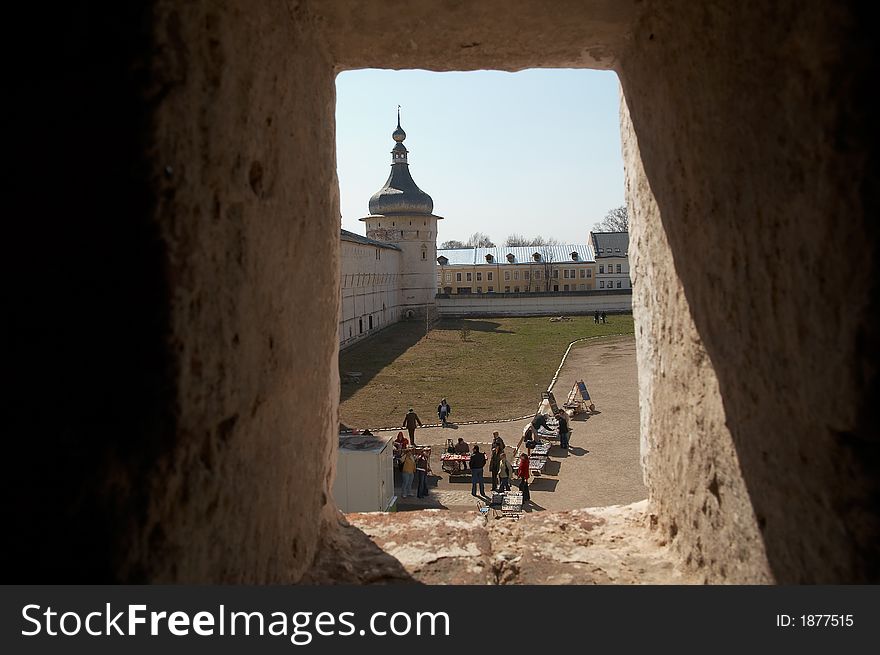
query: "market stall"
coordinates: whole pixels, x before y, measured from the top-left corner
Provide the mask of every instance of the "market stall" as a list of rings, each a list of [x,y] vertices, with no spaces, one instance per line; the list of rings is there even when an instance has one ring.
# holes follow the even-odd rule
[[[529,468],[533,475],[541,473],[549,459],[548,455],[551,445],[546,439],[542,439],[533,445],[530,453],[525,441],[521,440],[516,449],[514,457],[514,462],[518,461],[522,453],[526,453],[529,458]]]
[[[461,474],[466,472],[469,468],[470,454],[462,453],[449,453],[447,452],[440,455],[441,469],[451,475]]]

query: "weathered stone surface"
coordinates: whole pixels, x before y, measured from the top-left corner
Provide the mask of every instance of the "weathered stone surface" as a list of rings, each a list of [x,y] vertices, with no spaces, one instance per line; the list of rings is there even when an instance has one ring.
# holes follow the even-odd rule
[[[493,578],[491,559],[491,549],[484,519],[475,511],[471,513],[462,513],[439,510],[423,510],[410,512],[389,514],[373,513],[347,515],[350,522],[365,533],[384,551],[399,561],[417,581],[434,584],[488,584]]]
[[[315,560],[300,580],[300,584],[385,584],[412,583],[417,582],[399,561],[383,550],[361,530],[351,525],[340,512],[335,522],[327,522],[320,536],[320,547]]]
[[[624,126],[629,197],[634,214],[632,233],[643,414],[642,424],[650,496],[662,526],[680,541],[681,551],[712,580],[828,583],[879,579],[877,545],[880,541],[877,406],[877,222],[864,189],[875,186],[878,168],[865,157],[876,124],[865,103],[876,63],[853,3],[802,3],[650,2],[634,25],[630,50],[621,57],[619,71],[633,127]]]
[[[631,200],[633,219],[630,228],[630,253],[633,278],[641,422],[641,450],[644,474],[657,524],[686,562],[703,573],[709,582],[769,582],[771,576],[749,496],[744,484],[714,369],[696,330],[659,217],[659,211],[640,162],[637,140],[625,106],[622,102],[622,142],[627,164],[627,195]]]
[[[569,67],[612,68],[628,37],[628,28],[638,10],[638,0],[556,0],[551,8],[545,3],[533,0],[487,0],[443,4],[441,11],[433,0],[415,0],[403,4],[394,1],[343,0],[309,3],[338,69],[377,68],[422,68],[439,71],[485,69],[516,70],[533,67]]]
[[[876,119],[867,101],[877,80],[875,41],[858,3],[614,2],[485,2],[193,2],[156,0],[84,14],[69,8],[62,29],[48,29],[37,65],[10,81],[15,108],[13,203],[26,209],[10,236],[14,359],[9,376],[21,391],[11,402],[15,543],[12,561],[59,581],[278,582],[300,580],[325,544],[341,538],[331,497],[338,398],[337,350],[339,215],[333,124],[335,71],[366,66],[515,70],[527,66],[612,67],[620,75],[632,127],[624,120],[633,235],[646,477],[658,530],[706,581],[862,582],[879,580],[878,312]],[[391,548],[428,580],[534,580],[541,565],[559,582],[582,564],[577,581],[618,581],[659,578],[665,565],[610,546],[618,521],[596,511],[529,517],[517,526],[482,527],[471,519],[448,518],[446,555],[432,561],[400,540]],[[559,532],[559,562],[529,546],[547,528]],[[378,517],[376,539],[394,541],[397,535]],[[510,553],[509,565],[495,565],[495,553]],[[426,518],[402,518],[424,528]]]
[[[662,534],[651,530],[651,523],[646,513],[647,501],[631,505],[558,512],[533,512],[516,521],[506,518],[485,518],[476,513],[459,513],[430,510],[393,514],[353,514],[348,516],[350,522],[368,535],[381,549],[398,560],[414,579],[427,584],[683,584],[698,581],[697,577],[682,570],[675,554],[665,547]]]

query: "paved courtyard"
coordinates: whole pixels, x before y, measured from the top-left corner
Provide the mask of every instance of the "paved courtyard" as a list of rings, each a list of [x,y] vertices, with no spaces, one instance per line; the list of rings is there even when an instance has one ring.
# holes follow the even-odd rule
[[[596,414],[577,416],[571,423],[572,434],[569,451],[553,446],[544,472],[531,480],[530,488],[532,504],[525,511],[564,510],[631,503],[646,498],[639,460],[639,428],[638,393],[634,336],[600,338],[583,342],[572,348],[553,390],[558,403],[563,403],[576,380],[584,380],[595,405]],[[528,420],[519,421],[422,428],[416,430],[416,444],[433,446],[428,498],[400,498],[398,509],[402,511],[431,508],[444,508],[452,510],[476,510],[476,500],[471,494],[470,474],[451,477],[441,469],[440,454],[444,452],[448,437],[455,442],[460,437],[470,444],[481,443],[486,452],[495,429],[506,442],[509,461]],[[456,403],[454,388],[446,394],[454,410]],[[396,493],[400,496],[400,478],[396,473]],[[487,475],[486,492],[490,492],[491,480]],[[536,410],[541,399],[536,396],[535,405]]]

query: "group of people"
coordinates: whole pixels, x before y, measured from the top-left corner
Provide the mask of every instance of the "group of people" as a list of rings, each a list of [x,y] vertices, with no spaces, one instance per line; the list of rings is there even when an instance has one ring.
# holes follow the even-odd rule
[[[597,309],[594,313],[594,323],[598,324],[601,323],[607,323],[607,316],[605,310],[600,313]]]
[[[402,488],[401,497],[414,496],[411,489],[414,479],[416,480],[416,496],[419,498],[428,497],[427,477],[431,470],[429,461],[425,451],[420,451],[414,456],[411,450],[404,450],[401,460]],[[402,431],[397,438],[403,437]]]
[[[491,490],[501,492],[510,490],[509,480],[512,474],[512,468],[507,460],[504,442],[497,430],[493,434],[493,440],[490,447],[490,456],[488,460],[492,483]],[[480,451],[479,445],[475,445],[469,463],[472,479],[472,495],[476,496],[478,486],[481,496],[485,496],[483,471],[487,461],[486,455]],[[459,445],[463,443],[463,439],[459,439]]]
[[[460,454],[471,452],[469,462],[472,484],[472,495],[485,496],[484,481],[484,470],[487,464],[491,475],[491,492],[509,491],[513,468],[506,455],[504,441],[495,430],[488,459],[477,444],[471,448],[461,437],[451,451]],[[416,496],[420,498],[428,496],[427,477],[431,470],[427,456],[421,451],[416,457],[407,449],[410,444],[415,445],[415,429],[422,426],[422,422],[410,407],[402,423],[411,436],[408,441],[400,431],[394,443],[395,453],[401,453],[401,468],[403,479],[402,497],[413,496],[411,487],[415,478],[417,489]],[[523,503],[529,502],[530,456],[531,449],[537,441],[539,428],[551,431],[546,415],[539,413],[533,418],[525,436],[526,452],[522,452],[517,463],[516,474],[520,481],[519,488],[523,495]],[[566,411],[559,409],[555,414],[561,449],[568,449],[570,436],[569,419]],[[452,409],[444,397],[436,410],[442,426],[446,427]],[[606,322],[605,312],[601,312],[601,322]],[[594,318],[598,324],[600,315],[597,311]]]
[[[513,468],[507,459],[504,442],[497,431],[494,431],[491,447],[491,455],[488,461],[492,482],[491,491],[501,493],[511,490],[510,480],[513,474]],[[477,487],[479,487],[480,495],[485,497],[483,474],[483,469],[486,464],[486,456],[480,452],[479,446],[475,445],[470,461],[470,466],[472,478],[472,495],[477,497]],[[529,481],[531,474],[529,453],[523,451],[519,458],[516,471],[519,481],[519,488],[523,495],[523,504],[530,502]]]
[[[538,430],[542,428],[552,433],[552,429],[548,424],[546,415],[539,411],[532,420],[525,434],[525,444],[529,451],[538,440]],[[560,408],[554,414],[557,421],[557,430],[560,441],[560,447],[568,450],[570,441],[569,417],[566,411]]]

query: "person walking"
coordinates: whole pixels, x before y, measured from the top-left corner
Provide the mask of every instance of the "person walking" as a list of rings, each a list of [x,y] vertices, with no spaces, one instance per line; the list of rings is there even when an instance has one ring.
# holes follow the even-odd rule
[[[410,452],[406,452],[403,458],[402,467],[402,490],[401,494],[403,498],[413,495],[411,488],[416,470],[416,463],[411,453]]]
[[[491,474],[492,482],[491,490],[494,492],[498,491],[498,476],[500,468],[500,454],[504,450],[496,446],[491,449],[491,455],[489,465],[489,469]]]
[[[443,427],[447,427],[447,419],[451,412],[451,406],[447,402],[446,398],[443,398],[438,406],[438,416],[440,420]]]
[[[570,436],[571,433],[569,429],[568,416],[564,410],[560,409],[557,413],[556,416],[558,423],[558,430],[561,448],[568,449]]]
[[[415,446],[416,444],[414,437],[417,424],[420,428],[422,424],[419,418],[415,413],[411,406],[404,418],[402,427],[405,427],[409,433],[411,445]]]
[[[427,457],[424,452],[420,452],[415,462],[417,481],[417,497],[421,498],[426,497],[429,495],[427,484],[427,476],[430,469],[429,463]]]
[[[530,474],[530,461],[528,455],[522,452],[518,467],[517,474],[520,479],[519,488],[523,495],[523,504],[530,502],[530,498],[528,481]]]
[[[499,487],[500,492],[510,491],[510,478],[512,474],[512,468],[507,460],[505,451],[502,449],[499,456],[499,469],[498,471]]]
[[[486,463],[486,456],[480,452],[479,446],[475,444],[470,460],[470,466],[472,478],[472,495],[476,496],[477,484],[479,487],[481,496],[485,496],[483,476],[483,469]]]
[[[595,310],[594,315],[594,322],[595,324],[599,324],[600,319],[600,315],[598,310]]]
[[[603,324],[607,323],[607,315],[605,311],[604,310],[601,314],[601,319]]]

